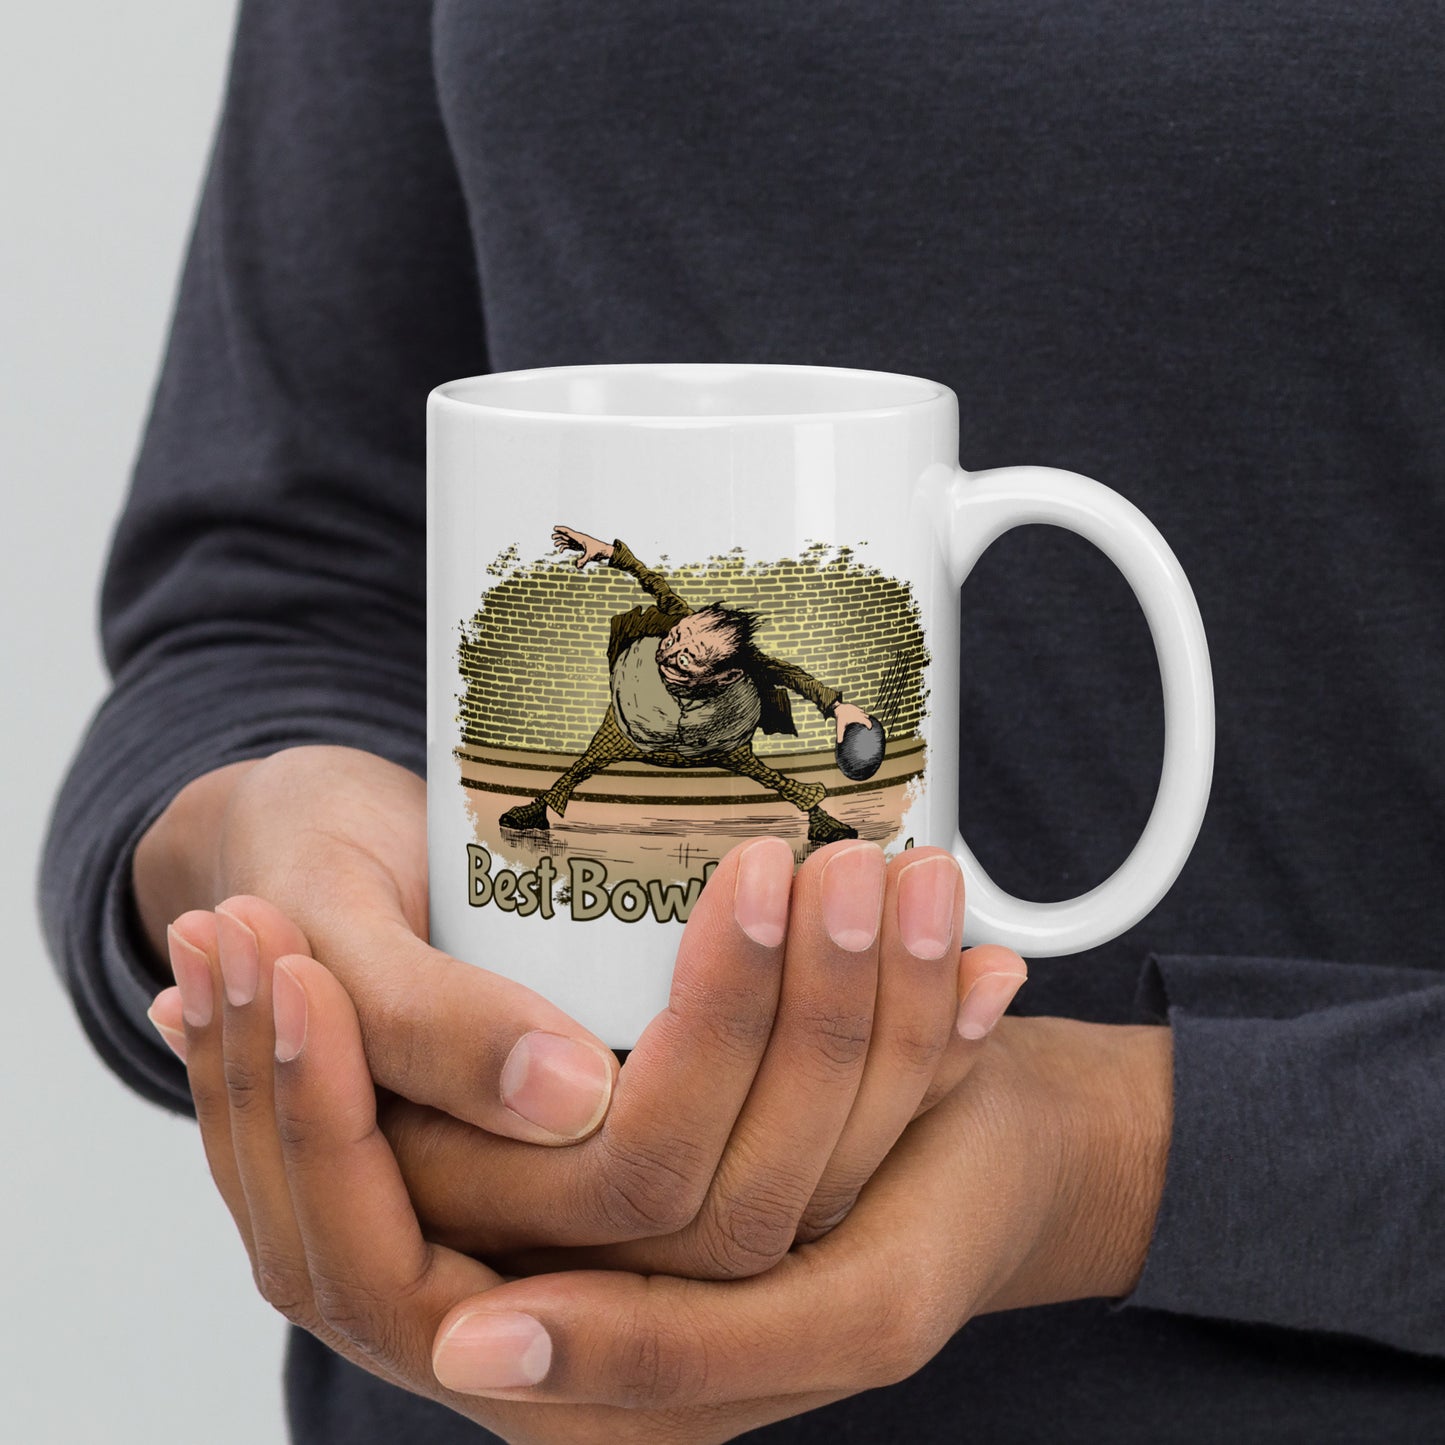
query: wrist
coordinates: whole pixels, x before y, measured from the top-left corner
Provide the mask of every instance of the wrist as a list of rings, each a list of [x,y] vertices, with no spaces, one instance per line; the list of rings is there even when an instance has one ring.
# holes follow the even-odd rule
[[[1028,1264],[988,1304],[990,1310],[1094,1297],[1121,1298],[1133,1289],[1143,1269],[1162,1195],[1172,1124],[1172,1034],[1167,1027],[1099,1025],[1062,1018],[1009,1019],[1008,1043],[1022,1055],[1043,1127],[1037,1137],[1050,1141],[1056,1153],[1057,1182],[1040,1237]]]
[[[224,766],[196,778],[180,790],[138,841],[132,863],[132,891],[140,927],[159,960],[166,958],[166,931],[170,922],[189,909],[213,907],[220,899],[220,845],[224,815],[234,788],[244,774],[257,764],[255,759]]]

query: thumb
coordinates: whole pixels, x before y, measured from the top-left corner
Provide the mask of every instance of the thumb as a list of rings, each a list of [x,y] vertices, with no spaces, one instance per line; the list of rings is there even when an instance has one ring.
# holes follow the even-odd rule
[[[353,922],[345,938],[327,938],[319,956],[346,987],[355,1006],[372,1075],[379,1085],[415,1102],[430,1105],[492,1133],[532,1143],[569,1144],[593,1134],[607,1112],[619,1065],[605,1043],[531,988],[429,947],[399,915],[369,914]]]

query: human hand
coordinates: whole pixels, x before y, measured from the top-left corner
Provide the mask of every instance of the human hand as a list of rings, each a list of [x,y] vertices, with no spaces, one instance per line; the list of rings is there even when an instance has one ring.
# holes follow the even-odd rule
[[[725,856],[688,919],[676,960],[669,1006],[649,1025],[621,1071],[608,1119],[593,1138],[574,1150],[541,1155],[400,1099],[385,1103],[381,1119],[428,1237],[523,1274],[585,1265],[712,1278],[738,1278],[771,1268],[796,1242],[816,1239],[836,1225],[910,1120],[957,1087],[982,1050],[982,1040],[1026,977],[1025,963],[1008,949],[982,946],[960,955],[963,883],[956,861],[940,848],[910,849],[886,865],[878,847],[847,841],[816,851],[798,870],[789,896],[792,855],[780,841],[765,838]]]
[[[553,529],[552,538],[554,545],[561,550],[574,550],[580,552],[573,565],[579,570],[583,570],[590,563],[610,560],[614,550],[612,543],[606,542],[574,529],[558,524]]]
[[[870,717],[864,710],[848,703],[838,702],[834,709],[837,742],[842,743],[848,724],[858,723],[871,730],[872,724]]]
[[[261,962],[291,951],[316,955],[341,979],[353,999],[377,1084],[497,1134],[533,1143],[566,1144],[595,1130],[607,1108],[618,1063],[600,1039],[528,987],[450,957],[427,945],[426,785],[410,772],[365,752],[340,747],[300,747],[210,773],[183,790],[141,840],[134,864],[135,893],[143,924],[164,957],[167,922],[185,911],[231,899],[220,914],[217,952],[233,997],[256,993]],[[208,960],[177,935],[169,944],[174,969],[204,975]]]
[[[285,1316],[381,1379],[436,1400],[520,1445],[573,1445],[613,1438],[701,1445],[912,1375],[975,1313],[1129,1291],[1141,1269],[1161,1191],[1170,1127],[1169,1031],[1036,1019],[1006,1022],[968,1084],[910,1126],[843,1223],[820,1243],[800,1246],[764,1275],[726,1284],[608,1271],[581,1271],[506,1282],[486,1266],[424,1238],[393,1155],[376,1125],[375,1098],[355,1013],[342,985],[312,959],[294,957],[274,968],[270,1008],[251,1008],[242,1019],[184,1025],[189,1075],[211,1167],[246,1244],[259,1290]],[[250,1080],[249,1106],[238,1116],[228,1081]],[[177,1000],[168,992],[156,1004],[167,1015]]]
[[[429,1237],[524,1272],[557,1267],[548,1247],[590,1245],[589,1263],[711,1277],[734,1277],[766,1270],[799,1239],[817,1238],[840,1219],[910,1119],[959,1083],[981,1049],[981,1039],[1026,976],[1022,959],[999,947],[957,952],[962,920],[962,881],[956,862],[940,849],[911,849],[887,866],[877,846],[849,841],[815,852],[793,880],[792,852],[777,839],[764,839],[736,849],[721,861],[683,931],[669,1005],[644,1032],[620,1076],[607,1123],[581,1150],[539,1151],[483,1133],[441,1112],[397,1097],[383,1101],[381,1117]],[[178,919],[173,950],[181,977],[188,936],[204,951],[208,923],[203,915]],[[284,941],[285,928],[267,924],[263,903],[232,902],[264,936]],[[220,917],[220,966],[230,919]],[[265,974],[279,953],[273,949],[260,959]]]

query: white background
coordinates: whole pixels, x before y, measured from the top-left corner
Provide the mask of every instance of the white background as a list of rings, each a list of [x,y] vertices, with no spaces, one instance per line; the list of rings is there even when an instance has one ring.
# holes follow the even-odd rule
[[[0,581],[0,725],[3,729],[0,872],[6,990],[0,1017],[1,1156],[0,1439],[6,1445],[125,1445],[128,1441],[263,1445],[284,1439],[280,1378],[284,1325],[254,1291],[244,1250],[207,1172],[196,1127],[131,1095],[92,1053],[42,947],[33,901],[36,855],[52,796],[84,723],[105,688],[93,623],[98,576],[149,400],[224,79],[233,6],[159,0],[137,8],[77,0],[63,5],[7,5],[0,20],[0,289],[0,482],[4,500]]]

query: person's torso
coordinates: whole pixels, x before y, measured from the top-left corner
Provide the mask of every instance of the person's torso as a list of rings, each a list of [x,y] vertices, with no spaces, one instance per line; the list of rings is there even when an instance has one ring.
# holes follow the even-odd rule
[[[1445,23],[1438,0],[1383,7],[1250,3],[833,3],[437,0],[434,39],[438,90],[472,224],[492,368],[668,359],[818,363],[930,375],[958,392],[965,467],[1034,462],[1090,473],[1139,504],[1173,546],[1197,592],[1213,655],[1219,720],[1215,793],[1193,857],[1164,902],[1124,937],[1084,957],[1034,962],[1023,1010],[1123,1020],[1148,952],[1300,956],[1445,968],[1445,737]],[[1088,1304],[976,1320],[919,1376],[761,1432],[792,1441],[916,1439],[1324,1442],[1422,1440],[1441,1403],[1427,1363],[1328,1340]],[[1080,538],[1029,527],[993,545],[965,585],[960,807],[964,836],[999,883],[1027,897],[1071,897],[1112,872],[1140,832],[1158,783],[1161,690],[1146,628],[1126,584]]]
[[[1438,3],[1330,9],[1229,0],[1225,5],[861,3],[787,7],[746,0],[692,8],[651,0],[601,6],[545,0],[438,0],[433,34],[438,90],[471,216],[492,368],[634,360],[783,361],[881,368],[937,377],[959,393],[965,467],[1034,462],[1088,472],[1140,504],[1174,547],[1197,591],[1213,654],[1219,722],[1215,793],[1194,855],[1169,896],[1132,933],[1087,957],[1039,966],[1033,1004],[1116,1016],[1148,950],[1310,956],[1436,966],[1445,920],[1445,753],[1437,720],[1445,710],[1445,33]],[[1027,528],[991,547],[966,585],[960,787],[963,833],[999,883],[1029,897],[1068,897],[1111,873],[1140,832],[1157,784],[1162,719],[1155,657],[1129,588],[1085,542],[1050,529]]]
[[[656,655],[660,639],[648,637],[626,646],[611,671],[612,702],[619,725],[632,742],[647,752],[657,751],[698,758],[730,750],[750,738],[760,722],[760,698],[751,680],[746,675],[724,688],[691,695],[668,687],[658,670]]]

